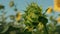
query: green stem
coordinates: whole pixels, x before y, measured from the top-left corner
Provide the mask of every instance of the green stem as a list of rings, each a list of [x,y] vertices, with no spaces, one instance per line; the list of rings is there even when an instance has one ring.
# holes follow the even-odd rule
[[[47,8],[43,14],[44,15],[45,15],[47,11],[49,8],[48,9]]]
[[[49,34],[47,28],[45,24],[44,26],[46,33],[47,34]]]

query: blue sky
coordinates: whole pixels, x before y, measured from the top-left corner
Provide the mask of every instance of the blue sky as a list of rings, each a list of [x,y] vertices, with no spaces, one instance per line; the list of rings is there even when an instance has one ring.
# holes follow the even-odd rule
[[[17,7],[18,11],[22,12],[23,13],[22,9],[23,10],[25,10],[28,4],[32,2],[36,2],[38,5],[42,6],[43,10],[44,10],[51,6],[53,8],[54,3],[53,0],[13,0],[15,4]],[[3,4],[5,7],[5,11],[8,11],[6,15],[10,15],[13,14],[14,16],[15,12],[12,10],[14,9],[9,7],[9,2],[12,0],[0,0],[0,4]],[[57,16],[58,13],[57,12],[55,16]]]
[[[53,0],[14,0],[14,2],[18,9],[19,10],[22,12],[24,12],[21,10],[25,10],[25,9],[27,5],[28,4],[32,2],[36,2],[37,4],[42,6],[44,11],[47,7],[52,6],[53,8]],[[9,2],[12,0],[0,0],[0,4],[1,4],[5,5],[5,9],[6,7],[5,11],[8,11],[9,14],[14,13],[12,9],[12,8],[9,7]]]

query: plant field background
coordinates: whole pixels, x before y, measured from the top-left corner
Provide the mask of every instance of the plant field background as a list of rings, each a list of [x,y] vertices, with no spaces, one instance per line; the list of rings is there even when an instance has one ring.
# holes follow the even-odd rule
[[[53,0],[48,0],[50,1],[46,0],[42,1],[44,0],[0,0],[0,34],[60,34],[60,12],[56,11],[52,8],[55,8],[53,7],[54,3],[53,5]]]

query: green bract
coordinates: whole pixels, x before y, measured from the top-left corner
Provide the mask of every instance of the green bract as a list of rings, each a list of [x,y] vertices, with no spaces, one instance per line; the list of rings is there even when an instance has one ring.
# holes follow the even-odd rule
[[[34,26],[36,26],[40,23],[38,22],[32,22],[33,27]]]

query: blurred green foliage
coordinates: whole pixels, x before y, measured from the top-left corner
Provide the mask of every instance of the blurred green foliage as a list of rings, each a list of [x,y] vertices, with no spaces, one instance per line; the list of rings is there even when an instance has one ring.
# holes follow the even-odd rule
[[[7,17],[5,17],[6,12],[4,12],[4,10],[3,11],[3,12],[1,10],[1,14],[2,12],[3,14],[0,15],[0,34],[60,34],[59,31],[60,33],[59,29],[60,30],[58,26],[56,26],[57,24],[57,22],[55,18],[52,17],[54,16],[50,16],[49,20],[47,17],[48,15],[46,13],[48,9],[47,8],[43,14],[43,8],[42,8],[35,3],[33,2],[26,7],[26,10],[24,10],[25,13],[21,15],[20,14],[17,9],[16,6],[12,0],[9,4],[10,8],[11,7],[15,6],[14,10],[16,13],[16,15],[10,15]],[[0,5],[0,9],[1,9],[5,9],[3,8],[6,6]],[[9,22],[5,21],[9,18],[10,18],[10,22],[8,19]],[[53,10],[53,9],[52,8],[52,10]],[[17,15],[17,13],[18,13],[18,14]],[[49,23],[49,21],[50,21],[50,22]]]

